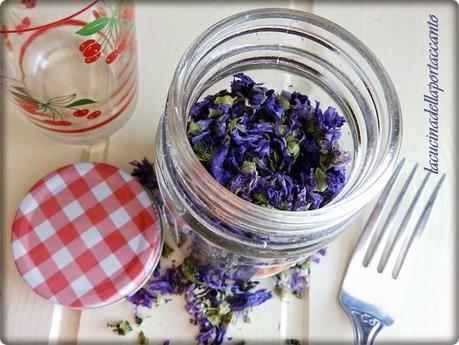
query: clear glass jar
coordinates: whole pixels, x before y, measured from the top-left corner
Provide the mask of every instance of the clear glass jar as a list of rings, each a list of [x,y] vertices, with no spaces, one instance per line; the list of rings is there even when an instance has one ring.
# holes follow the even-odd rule
[[[183,231],[191,240],[191,252],[195,258],[221,266],[244,277],[253,276],[261,277],[279,272],[294,263],[307,257],[336,238],[384,186],[393,170],[401,142],[401,118],[397,95],[389,76],[375,56],[354,36],[334,23],[312,14],[286,9],[260,9],[235,15],[216,24],[199,36],[182,57],[169,90],[166,109],[157,134],[156,165],[160,190],[164,200],[170,226],[177,238]],[[347,180],[345,187],[330,203],[320,209],[297,212],[269,209],[249,203],[223,187],[209,174],[193,153],[186,134],[187,117],[193,105],[203,97],[228,87],[233,75],[242,72],[278,91],[299,91],[326,106],[333,106],[347,119],[347,126],[343,131],[342,146],[352,154],[353,159],[346,172]]]

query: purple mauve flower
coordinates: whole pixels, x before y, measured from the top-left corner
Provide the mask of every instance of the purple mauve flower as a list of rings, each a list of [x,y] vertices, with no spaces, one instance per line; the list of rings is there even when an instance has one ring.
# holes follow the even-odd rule
[[[232,269],[224,268],[215,263],[198,263],[187,258],[182,266],[169,268],[160,277],[160,264],[156,268],[151,282],[127,299],[136,306],[136,319],[143,320],[137,314],[138,306],[152,308],[153,304],[159,303],[162,294],[182,294],[186,301],[185,310],[193,317],[193,322],[197,325],[199,332],[195,339],[198,345],[223,344],[229,325],[234,318],[246,316],[250,309],[263,303],[272,297],[272,292],[263,289],[254,291],[259,283],[253,281],[242,279],[247,275],[241,271],[256,273],[257,267],[251,266],[243,269],[239,266]],[[254,184],[254,175],[237,175],[242,179],[247,179],[246,183],[239,183],[244,188],[253,184],[254,191],[260,193],[271,188],[279,193],[282,198],[291,198],[295,194],[305,194],[300,199],[307,200],[311,193],[315,183],[311,173],[305,174],[304,170],[299,176],[303,176],[296,181],[294,176],[287,175],[279,172],[258,178]],[[309,283],[309,266],[303,262],[296,265],[281,278],[277,275],[276,290],[284,290],[289,289],[299,298]],[[152,164],[145,159],[142,163],[136,162],[135,167],[136,177],[144,182],[149,183],[156,181]],[[342,170],[330,170],[330,178],[340,184],[342,179]],[[316,263],[326,253],[325,249],[321,249],[308,260]],[[232,148],[226,155],[237,155],[239,150]],[[239,233],[240,229],[224,225],[231,231]],[[301,191],[297,193],[299,183],[303,185]],[[163,345],[169,344],[167,339]],[[219,308],[224,304],[226,308]]]
[[[229,183],[229,189],[233,192],[237,194],[237,192],[241,190],[244,186],[248,185],[252,179],[252,176],[248,175],[244,175],[240,174],[242,175],[238,175],[231,179]]]
[[[340,149],[339,142],[345,120],[335,108],[329,107],[323,113],[319,102],[312,103],[309,97],[298,92],[277,94],[274,90],[269,90],[243,73],[239,73],[234,76],[230,91],[224,90],[197,103],[192,112],[188,132],[188,137],[201,162],[216,180],[243,199],[263,206],[295,211],[301,211],[323,207],[327,203],[341,191],[345,182],[345,175],[332,169],[343,171],[350,161],[350,154]],[[321,179],[319,187],[316,180],[318,175]],[[241,175],[253,175],[252,179]]]
[[[285,108],[280,105],[277,97],[274,91],[275,90],[269,90],[266,94],[266,99],[261,106],[261,109],[265,111],[267,113],[274,116],[278,119],[282,119],[284,117],[285,113]]]
[[[309,286],[310,279],[309,274],[304,274],[301,270],[297,268],[293,268],[291,272],[291,278],[290,287],[293,293],[298,295],[302,294],[305,288]]]
[[[345,180],[345,175],[343,170],[341,169],[332,168],[327,170],[327,178],[326,178],[328,186],[328,190],[333,193],[335,194],[341,191],[344,186]]]
[[[252,106],[258,106],[262,104],[264,100],[264,91],[262,90],[258,90],[252,89],[249,94],[249,101]]]
[[[132,173],[132,176],[136,177],[139,182],[143,185],[147,185],[153,188],[158,188],[157,179],[154,170],[153,165],[149,162],[147,158],[144,158],[141,162],[135,161],[129,163],[135,167]]]
[[[193,119],[196,120],[207,117],[209,114],[209,109],[211,105],[213,105],[214,99],[215,101],[215,96],[211,95],[209,95],[202,101],[195,104],[192,109],[190,114]]]
[[[137,306],[143,306],[149,308],[151,308],[153,304],[155,301],[155,297],[145,289],[143,288],[142,288],[132,295],[127,297],[128,301],[136,305]]]
[[[177,269],[173,268],[168,268],[163,277],[160,278],[151,282],[148,287],[152,291],[157,291],[162,293],[175,294],[180,294],[183,290],[183,284],[182,277]]]
[[[291,95],[290,100],[290,104],[297,106],[311,106],[311,103],[308,96],[306,95],[304,95],[298,92],[293,92]]]
[[[195,143],[204,141],[206,138],[210,137],[211,133],[212,132],[208,129],[203,131],[197,135],[193,137],[192,138],[191,140],[192,144],[196,144]]]
[[[234,94],[239,92],[245,95],[246,95],[251,91],[255,84],[255,83],[251,78],[246,75],[242,73],[239,73],[234,75],[234,79],[232,83],[231,84],[231,90]]]
[[[217,150],[213,155],[210,169],[212,174],[217,181],[222,184],[224,184],[225,183],[227,179],[227,175],[225,171],[223,166],[227,155],[229,150],[229,147],[225,146],[223,146]]]
[[[259,123],[254,123],[251,127],[249,131],[249,133],[255,133],[253,134],[262,133],[273,133],[274,129],[274,124],[269,122],[257,122]]]
[[[204,131],[208,129],[210,125],[214,122],[214,119],[212,118],[206,118],[208,119],[203,119],[196,122],[198,124],[202,126],[202,131]]]
[[[234,311],[241,311],[245,309],[254,307],[263,303],[268,300],[272,298],[272,292],[262,289],[257,291],[253,293],[249,293],[237,294],[230,299],[231,303],[231,309]]]
[[[345,122],[345,121],[344,117],[340,116],[336,109],[331,107],[328,107],[327,109],[319,119],[319,127],[321,128],[326,127],[327,129],[338,128],[342,127],[342,126]]]

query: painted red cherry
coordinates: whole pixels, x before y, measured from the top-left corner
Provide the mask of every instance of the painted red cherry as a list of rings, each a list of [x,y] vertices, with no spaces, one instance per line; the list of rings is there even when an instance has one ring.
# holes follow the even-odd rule
[[[6,40],[8,37],[8,27],[5,25],[3,25],[0,31],[2,31],[2,35]]]
[[[132,21],[134,18],[134,11],[131,9],[127,8],[122,11],[120,16],[122,20],[123,19],[128,21]]]
[[[22,3],[28,8],[32,8],[36,6],[36,0],[22,0]]]
[[[34,113],[38,110],[39,106],[38,104],[30,103],[23,100],[17,99],[17,104],[24,110],[29,113]]]
[[[87,119],[94,119],[98,118],[101,114],[101,111],[95,111],[93,112],[87,116]]]
[[[24,33],[20,30],[23,30],[25,27],[21,24],[17,25],[15,28],[15,30],[18,30],[18,32],[15,32],[19,35],[21,35]]]
[[[73,113],[74,116],[77,117],[83,117],[89,114],[89,109],[80,109],[82,110],[78,110]]]
[[[128,40],[128,35],[126,34],[127,35],[123,35],[117,48],[118,52],[120,53],[125,50]]]
[[[7,46],[8,51],[12,52],[13,51],[13,47],[12,42],[8,40],[6,43],[6,48]]]
[[[86,57],[90,57],[98,54],[99,52],[100,54],[101,46],[99,43],[95,42],[86,47],[83,52],[83,55]]]
[[[107,56],[106,61],[107,64],[110,64],[114,62],[118,56],[120,52],[118,49],[116,49],[113,51]]]
[[[46,119],[48,120],[43,120],[42,122],[49,125],[58,126],[68,126],[72,125],[72,122],[64,120],[52,120]]]
[[[97,10],[93,10],[93,14],[95,18],[101,18],[102,16]]]
[[[28,17],[24,17],[22,20],[22,24],[25,28],[26,27],[30,26],[31,22],[30,18]]]
[[[62,121],[56,121],[55,124],[59,126],[68,126],[72,125],[72,122],[64,120],[60,120]]]
[[[93,62],[97,61],[101,54],[101,52],[99,52],[99,53],[93,56],[92,56],[85,58],[85,62],[89,64],[89,63],[93,63]]]
[[[80,52],[82,52],[90,45],[96,41],[93,39],[89,39],[85,41],[80,45],[81,46],[79,48]]]

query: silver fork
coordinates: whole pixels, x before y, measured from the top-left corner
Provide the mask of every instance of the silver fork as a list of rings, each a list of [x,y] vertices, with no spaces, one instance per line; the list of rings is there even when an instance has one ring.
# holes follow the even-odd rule
[[[352,323],[355,336],[356,344],[372,344],[382,328],[393,324],[405,284],[405,278],[399,276],[401,269],[406,270],[411,264],[422,233],[429,217],[435,200],[444,181],[445,175],[440,178],[429,197],[411,233],[408,232],[410,220],[432,173],[427,173],[401,221],[399,226],[395,228],[395,221],[397,213],[402,205],[407,205],[404,199],[416,173],[418,164],[412,169],[398,194],[394,194],[393,202],[387,202],[405,163],[405,158],[398,165],[395,171],[378,200],[364,228],[348,266],[339,297],[341,305],[348,315]],[[386,206],[388,211],[386,218],[382,213]],[[384,249],[381,247],[385,243]]]

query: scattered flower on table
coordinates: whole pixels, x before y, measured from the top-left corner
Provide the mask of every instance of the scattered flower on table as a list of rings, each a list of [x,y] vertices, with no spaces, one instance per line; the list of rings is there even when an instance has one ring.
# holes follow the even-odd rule
[[[295,297],[302,298],[305,289],[309,287],[310,281],[311,263],[319,264],[321,257],[326,255],[326,248],[320,250],[307,259],[296,264],[291,268],[280,273],[275,276],[275,286],[274,291],[280,298],[284,298],[290,291]]]
[[[139,345],[147,345],[149,342],[148,338],[145,335],[143,331],[140,331],[138,335],[138,337]]]
[[[107,327],[111,329],[115,334],[123,336],[132,331],[133,329],[129,322],[130,321],[122,320],[124,321],[109,323],[108,322]]]
[[[160,305],[167,295],[180,295],[184,297],[186,302],[185,309],[192,317],[190,322],[198,327],[198,334],[195,339],[197,344],[207,345],[211,344],[218,345],[223,343],[230,324],[241,319],[248,322],[251,309],[271,299],[273,295],[271,291],[264,289],[256,289],[259,283],[255,281],[245,280],[233,276],[229,276],[227,271],[211,264],[196,263],[187,258],[181,265],[169,267],[160,275],[160,264],[156,269],[150,281],[136,293],[127,299],[135,305],[135,316],[136,324],[141,325],[143,318],[139,314],[139,307],[151,309]],[[309,284],[309,278],[311,261],[317,263],[326,253],[325,249],[322,249],[308,259],[294,266],[290,269],[276,276],[274,290],[278,295],[285,296],[290,290],[296,297],[301,297],[304,290]],[[152,195],[159,196],[153,165],[146,158],[141,162],[134,161],[130,163],[135,167],[133,173]],[[173,252],[173,248],[167,245],[163,249],[162,258],[166,258]],[[298,344],[295,339],[289,339],[290,344]],[[163,345],[170,344],[167,339]],[[120,328],[115,324],[115,329]],[[139,333],[139,341],[141,337]]]

